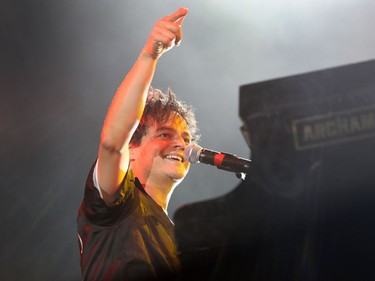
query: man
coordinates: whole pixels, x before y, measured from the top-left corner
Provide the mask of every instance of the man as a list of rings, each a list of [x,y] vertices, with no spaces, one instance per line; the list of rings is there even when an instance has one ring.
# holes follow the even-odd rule
[[[149,90],[157,62],[162,54],[181,42],[182,36],[181,25],[188,12],[186,8],[180,8],[174,13],[158,21],[154,27],[145,46],[133,67],[123,81],[114,97],[102,129],[98,158],[88,177],[84,198],[78,213],[78,232],[81,254],[82,280],[169,280],[177,278],[179,263],[175,253],[173,224],[167,216],[168,201],[175,187],[183,180],[189,169],[189,164],[184,158],[184,148],[196,138],[196,124],[194,115],[190,108],[177,100],[172,92],[165,94],[158,90]]]

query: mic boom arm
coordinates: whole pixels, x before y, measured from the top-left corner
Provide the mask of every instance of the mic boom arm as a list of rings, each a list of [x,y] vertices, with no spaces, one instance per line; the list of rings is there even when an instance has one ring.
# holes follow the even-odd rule
[[[200,151],[199,158],[201,159],[205,159],[204,163],[215,166],[219,169],[225,170],[230,172],[239,173],[247,173],[250,166],[251,161],[237,156],[233,154],[226,153],[213,151],[203,149]]]
[[[205,149],[195,143],[192,143],[185,148],[184,155],[185,159],[191,163],[202,163],[215,166],[219,169],[228,171],[236,173],[236,176],[241,179],[244,179],[246,174],[250,168],[251,160],[245,159],[237,156],[233,154],[218,152],[213,150]]]

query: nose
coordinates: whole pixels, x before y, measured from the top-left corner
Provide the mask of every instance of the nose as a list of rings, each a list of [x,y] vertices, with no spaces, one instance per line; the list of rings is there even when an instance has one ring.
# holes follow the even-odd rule
[[[173,147],[183,150],[185,149],[187,145],[184,138],[182,136],[176,135],[174,139],[173,146]]]

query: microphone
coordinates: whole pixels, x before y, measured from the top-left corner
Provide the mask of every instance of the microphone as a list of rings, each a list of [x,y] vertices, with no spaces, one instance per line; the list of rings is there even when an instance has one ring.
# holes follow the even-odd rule
[[[198,144],[194,143],[189,145],[185,149],[184,156],[187,161],[191,163],[202,163],[215,166],[220,169],[236,173],[247,173],[250,167],[251,160],[245,159],[237,156],[233,154],[226,153],[205,149],[201,147]]]

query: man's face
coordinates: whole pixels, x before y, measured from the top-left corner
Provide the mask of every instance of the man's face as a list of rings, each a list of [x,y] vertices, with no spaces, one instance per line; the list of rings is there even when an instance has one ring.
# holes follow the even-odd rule
[[[161,182],[166,181],[181,181],[185,176],[189,169],[189,162],[184,160],[184,149],[190,142],[191,137],[184,119],[176,114],[171,114],[170,118],[163,124],[157,124],[155,123],[148,127],[146,134],[143,136],[140,144],[130,148],[131,167],[136,176],[140,179],[141,183],[145,184],[149,180]]]

